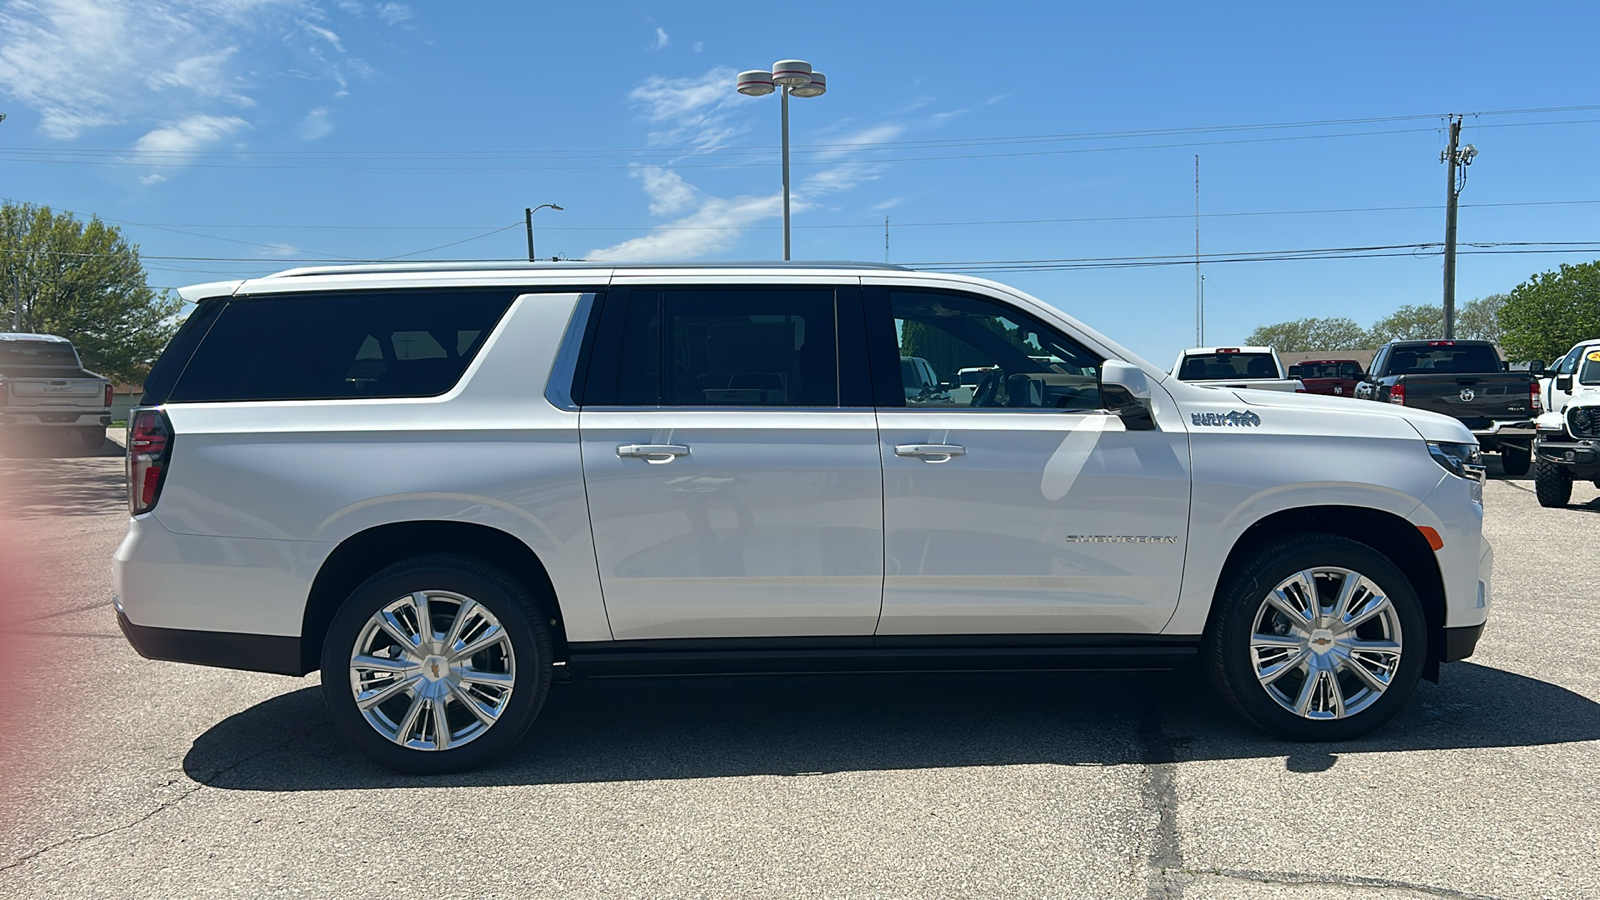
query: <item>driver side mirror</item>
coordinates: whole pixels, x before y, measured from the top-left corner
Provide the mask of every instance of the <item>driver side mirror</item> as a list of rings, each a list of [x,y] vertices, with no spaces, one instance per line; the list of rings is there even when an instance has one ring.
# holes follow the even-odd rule
[[[1570,392],[1572,385],[1572,376],[1569,374],[1556,375],[1555,382],[1555,389],[1565,392]]]
[[[1546,372],[1546,366],[1543,360],[1537,360],[1530,361],[1529,368],[1530,374],[1536,377],[1541,376]]]
[[[1142,369],[1120,360],[1107,360],[1101,365],[1100,380],[1100,393],[1103,408],[1121,418],[1126,430],[1156,430],[1151,402],[1151,388],[1147,377]]]

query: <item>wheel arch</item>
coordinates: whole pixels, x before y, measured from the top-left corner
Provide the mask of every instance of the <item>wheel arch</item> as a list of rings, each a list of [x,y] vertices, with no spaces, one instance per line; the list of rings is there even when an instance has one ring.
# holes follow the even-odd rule
[[[324,637],[338,607],[367,578],[393,563],[427,553],[460,553],[497,565],[525,584],[540,601],[550,621],[556,661],[567,658],[567,644],[564,621],[553,585],[544,563],[528,545],[509,533],[481,524],[444,521],[408,521],[375,526],[345,538],[326,558],[313,581],[303,615],[300,645],[301,665],[306,673],[319,669]]]
[[[1234,543],[1223,566],[1216,590],[1220,592],[1229,582],[1235,568],[1243,564],[1253,550],[1269,541],[1294,533],[1320,532],[1338,535],[1368,546],[1394,563],[1416,591],[1426,618],[1429,639],[1423,677],[1436,682],[1443,654],[1446,613],[1446,593],[1442,574],[1434,551],[1416,525],[1394,513],[1367,507],[1335,506],[1311,506],[1282,510],[1266,516],[1251,524]],[[1219,605],[1214,594],[1205,629],[1209,632],[1219,617]]]

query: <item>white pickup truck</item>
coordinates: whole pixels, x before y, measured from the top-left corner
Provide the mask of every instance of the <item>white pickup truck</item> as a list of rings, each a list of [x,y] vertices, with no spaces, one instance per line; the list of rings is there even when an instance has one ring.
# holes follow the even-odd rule
[[[1304,393],[1306,388],[1301,380],[1289,377],[1281,360],[1272,347],[1204,347],[1182,350],[1170,373],[1179,380],[1204,386],[1237,389],[1242,388]]]
[[[109,379],[84,369],[74,347],[65,337],[26,333],[0,333],[0,434],[38,433],[68,437],[87,451],[102,447],[111,418],[112,387]]]

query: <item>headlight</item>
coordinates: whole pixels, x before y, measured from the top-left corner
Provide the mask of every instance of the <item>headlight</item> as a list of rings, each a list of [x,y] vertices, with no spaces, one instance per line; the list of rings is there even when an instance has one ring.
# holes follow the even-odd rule
[[[1481,452],[1478,443],[1457,443],[1428,441],[1427,444],[1431,455],[1442,467],[1456,476],[1476,481],[1481,481],[1486,471],[1481,460]]]

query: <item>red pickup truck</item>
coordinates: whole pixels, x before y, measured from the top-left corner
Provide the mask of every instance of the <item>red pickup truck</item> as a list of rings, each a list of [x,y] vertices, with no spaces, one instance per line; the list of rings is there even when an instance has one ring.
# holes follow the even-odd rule
[[[1327,359],[1323,360],[1307,360],[1289,367],[1289,377],[1301,379],[1307,393],[1350,397],[1354,395],[1355,388],[1361,377],[1364,368],[1358,361],[1345,359]]]

